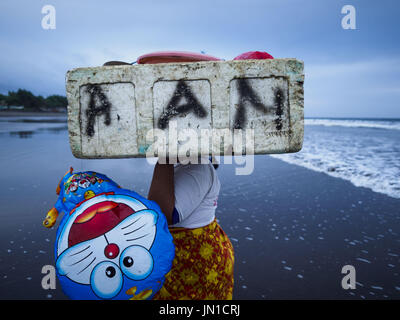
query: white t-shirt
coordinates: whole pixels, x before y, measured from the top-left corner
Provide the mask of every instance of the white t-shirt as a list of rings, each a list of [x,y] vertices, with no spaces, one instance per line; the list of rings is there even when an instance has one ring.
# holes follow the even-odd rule
[[[220,189],[220,182],[213,166],[210,162],[207,164],[185,164],[187,165],[177,164],[174,169],[175,208],[179,216],[179,222],[171,226],[173,227],[196,228],[205,226],[211,223],[215,217],[215,211],[217,207],[217,201]]]

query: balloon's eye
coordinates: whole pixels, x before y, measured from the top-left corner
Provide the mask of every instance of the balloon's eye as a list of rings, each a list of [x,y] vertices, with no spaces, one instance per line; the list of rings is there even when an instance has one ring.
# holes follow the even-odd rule
[[[133,263],[133,259],[129,256],[126,256],[123,260],[123,265],[128,268],[132,266],[134,262]]]
[[[122,272],[129,278],[133,280],[141,280],[149,276],[153,269],[153,258],[149,251],[145,248],[141,246],[137,245],[127,247],[121,254],[120,257],[120,264]]]
[[[78,186],[79,185],[75,182],[71,183],[71,184],[69,188],[71,192],[75,192],[77,190]]]
[[[110,278],[113,278],[115,276],[116,272],[114,267],[111,266],[107,268],[105,272],[106,276]]]
[[[98,264],[93,270],[91,274],[90,281],[91,287],[95,294],[99,297],[104,299],[108,299],[112,298],[117,295],[120,291],[122,287],[123,281],[123,277],[120,268],[114,263],[107,261],[105,261]]]
[[[90,184],[90,182],[86,179],[81,179],[79,182],[79,187],[82,188],[87,188]]]

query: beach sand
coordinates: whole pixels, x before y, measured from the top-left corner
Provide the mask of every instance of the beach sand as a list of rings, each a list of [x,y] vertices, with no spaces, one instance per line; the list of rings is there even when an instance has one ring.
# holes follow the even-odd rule
[[[1,111],[0,112],[0,117],[54,117],[63,116],[65,117],[67,113],[65,112],[34,112],[28,111],[8,110],[3,110]]]
[[[400,201],[366,189],[355,187],[348,182],[306,169],[266,156],[256,156],[254,174],[247,176],[234,176],[232,165],[221,165],[218,171],[222,185],[217,216],[220,223],[232,241],[235,251],[235,280],[234,299],[380,299],[400,297],[399,258],[399,215]],[[52,168],[37,181],[21,180],[19,193],[23,196],[18,203],[4,202],[5,196],[16,192],[14,184],[10,182],[2,197],[0,277],[0,299],[66,299],[58,283],[56,290],[43,290],[41,286],[41,268],[47,264],[54,265],[53,248],[56,233],[55,229],[48,230],[40,225],[44,215],[56,200],[54,189],[58,177]],[[139,178],[145,183],[141,184],[133,182],[137,191],[146,194],[151,174],[151,166],[141,160],[122,160],[119,164],[120,172],[114,170],[114,177],[122,179],[126,187],[133,178],[122,178],[127,175],[139,179],[138,174],[146,167],[148,172]],[[355,290],[345,290],[341,288],[342,268],[346,264],[354,265],[357,273],[357,286]],[[112,164],[111,160],[91,163],[99,171]],[[141,161],[142,167],[135,173],[132,168],[135,161]],[[23,178],[30,168],[26,168],[14,178]]]
[[[235,165],[221,164],[217,172],[221,181],[221,190],[218,202],[217,217],[221,225],[230,238],[235,250],[235,273],[234,299],[400,299],[400,200],[364,188],[356,187],[349,182],[266,156],[255,156],[254,171],[251,175],[235,176]],[[58,282],[55,290],[42,290],[42,266],[54,264],[54,244],[56,236],[56,228],[49,230],[42,226],[42,221],[48,210],[56,203],[55,187],[65,171],[72,165],[76,171],[93,170],[107,175],[122,186],[146,196],[151,180],[153,167],[145,159],[83,160],[74,158],[70,150],[65,121],[52,120],[36,123],[14,122],[10,120],[1,125],[0,140],[3,150],[0,157],[0,165],[2,169],[0,191],[0,299],[66,299]],[[341,272],[343,265],[353,265],[356,270],[356,290],[345,290],[340,286],[343,276]]]
[[[400,200],[362,188],[356,187],[349,182],[265,156],[256,157],[255,170],[252,176],[236,176],[221,172],[223,186],[219,203],[219,217],[221,224],[230,237],[235,249],[235,282],[234,299],[375,299],[400,298]],[[342,277],[341,270],[344,265],[353,265],[356,270],[356,290],[344,290],[341,285]],[[228,171],[233,169],[221,166]]]

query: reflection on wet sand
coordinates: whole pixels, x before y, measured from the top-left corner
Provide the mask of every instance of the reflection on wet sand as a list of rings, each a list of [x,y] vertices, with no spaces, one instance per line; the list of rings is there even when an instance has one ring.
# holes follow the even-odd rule
[[[64,125],[66,126],[51,128],[38,128],[37,130],[33,131],[23,131],[25,130],[19,131],[13,131],[9,132],[9,135],[13,137],[17,136],[18,137],[23,139],[30,138],[35,134],[43,132],[48,132],[57,134],[58,133],[68,130],[68,126]]]
[[[35,134],[47,132],[56,134],[67,130],[68,129],[66,116],[48,117],[42,117],[0,117],[0,135],[8,135],[12,137],[17,137],[23,139],[31,138]]]

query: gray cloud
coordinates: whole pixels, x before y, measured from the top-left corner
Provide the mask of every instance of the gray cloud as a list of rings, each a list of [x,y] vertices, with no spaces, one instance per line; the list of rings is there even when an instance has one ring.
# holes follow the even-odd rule
[[[65,94],[65,74],[67,70],[77,67],[100,65],[107,60],[122,60],[131,62],[141,55],[152,51],[167,50],[203,51],[228,60],[243,52],[253,50],[267,51],[276,57],[295,57],[304,61],[306,68],[306,115],[313,116],[385,116],[400,117],[400,109],[395,107],[395,102],[398,98],[397,81],[393,67],[389,62],[399,56],[399,44],[393,40],[398,37],[398,18],[400,6],[392,1],[369,2],[358,0],[351,1],[357,11],[357,30],[342,30],[341,25],[341,9],[348,1],[337,0],[333,1],[301,0],[193,1],[162,0],[154,1],[80,1],[42,0],[38,1],[20,0],[3,0],[0,4],[0,75],[0,93],[24,87],[38,95]],[[41,25],[41,7],[51,3],[56,9],[56,30],[42,30]]]

